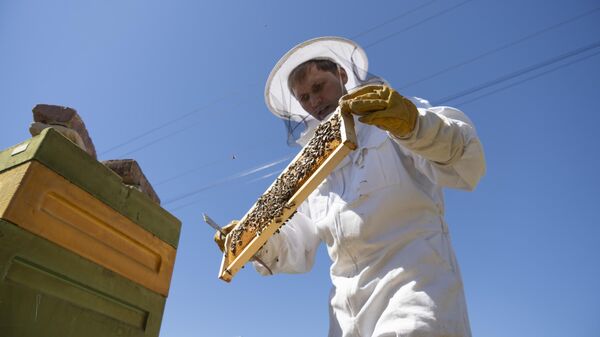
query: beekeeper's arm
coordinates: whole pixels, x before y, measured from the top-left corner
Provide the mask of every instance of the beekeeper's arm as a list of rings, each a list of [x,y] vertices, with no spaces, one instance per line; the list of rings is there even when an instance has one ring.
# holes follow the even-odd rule
[[[256,255],[261,262],[253,261],[253,265],[258,272],[263,275],[267,275],[279,273],[302,273],[310,271],[314,263],[316,252],[320,242],[316,229],[310,219],[310,215],[308,211],[307,203],[303,203],[298,209],[298,211],[284,226],[280,228],[280,232],[273,235],[259,251]],[[215,241],[223,251],[224,238],[217,240],[219,233],[215,234]]]
[[[270,268],[273,274],[280,273],[302,273],[310,271],[314,263],[315,257],[320,241],[316,230],[316,226],[312,223],[306,201],[298,208],[298,212],[280,229],[280,233],[273,235],[256,255],[260,258],[262,262]],[[261,263],[253,262],[255,268],[261,275],[270,275],[269,271]]]
[[[358,121],[376,126],[387,131],[403,150],[407,150],[412,154],[417,168],[431,180],[435,183],[442,186],[472,190],[485,172],[485,162],[481,145],[471,122],[461,111],[448,107],[441,107],[417,108],[412,102],[387,86],[368,86],[340,98],[340,105],[343,111],[349,112],[361,116]]]

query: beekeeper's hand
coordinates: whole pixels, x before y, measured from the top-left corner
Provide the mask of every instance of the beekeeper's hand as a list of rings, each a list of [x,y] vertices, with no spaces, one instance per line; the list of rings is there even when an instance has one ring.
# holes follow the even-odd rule
[[[48,128],[52,128],[61,134],[79,147],[85,151],[87,151],[86,147],[80,135],[74,130],[70,128],[61,125],[47,124],[39,122],[33,122],[30,126],[29,130],[32,136],[36,136],[40,134],[44,129]]]
[[[232,220],[230,223],[222,228],[221,231],[216,231],[215,235],[214,236],[214,240],[221,251],[224,252],[224,248],[226,239],[226,236],[236,227],[239,222],[238,220]]]
[[[384,85],[369,85],[341,97],[339,102],[342,112],[355,114],[360,116],[359,121],[363,123],[373,125],[389,132],[395,136],[401,138],[408,136],[414,130],[418,115],[417,107],[409,100],[405,98],[393,89]]]

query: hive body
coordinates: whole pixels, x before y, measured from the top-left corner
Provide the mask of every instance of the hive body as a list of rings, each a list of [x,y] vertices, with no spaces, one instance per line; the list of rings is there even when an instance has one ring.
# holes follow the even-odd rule
[[[171,279],[179,236],[180,222],[148,197],[137,190],[123,184],[120,177],[53,130],[47,129],[38,136],[0,153],[0,330],[5,337],[31,336],[158,336],[165,303]]]

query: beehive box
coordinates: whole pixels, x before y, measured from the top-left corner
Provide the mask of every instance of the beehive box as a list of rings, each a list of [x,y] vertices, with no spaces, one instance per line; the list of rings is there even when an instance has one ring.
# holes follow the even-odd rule
[[[141,192],[122,184],[120,177],[89,156],[52,129],[47,129],[38,136],[0,153],[0,218],[2,222],[2,233],[0,251],[0,331],[10,331],[6,336],[62,336],[69,335],[102,336],[157,336],[173,269],[180,228],[180,222]]]
[[[166,298],[140,285],[51,242],[29,232],[9,222],[0,219],[0,270],[2,277],[0,284],[0,336],[6,337],[103,336],[158,336]]]
[[[227,237],[225,244],[225,249],[219,273],[219,278],[227,282],[231,281],[233,277],[256,253],[267,241],[270,237],[276,233],[295,212],[297,208],[336,167],[349,153],[357,147],[357,142],[354,127],[354,121],[352,115],[342,114],[338,110],[330,118],[319,125],[308,143],[298,154],[240,221]]]

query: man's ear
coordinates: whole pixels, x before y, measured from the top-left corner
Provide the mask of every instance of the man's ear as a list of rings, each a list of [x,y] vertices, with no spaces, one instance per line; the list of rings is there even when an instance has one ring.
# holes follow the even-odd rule
[[[347,84],[348,80],[348,76],[344,68],[340,66],[338,66],[338,72],[339,70],[341,80],[344,85]]]

